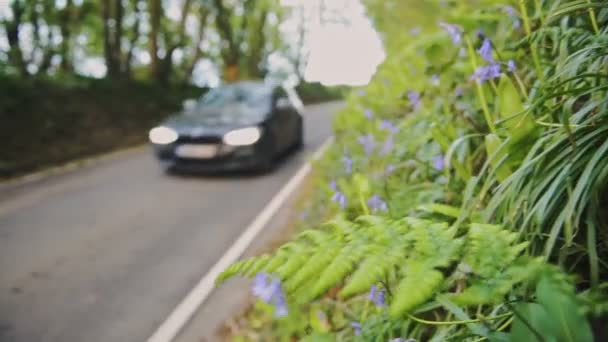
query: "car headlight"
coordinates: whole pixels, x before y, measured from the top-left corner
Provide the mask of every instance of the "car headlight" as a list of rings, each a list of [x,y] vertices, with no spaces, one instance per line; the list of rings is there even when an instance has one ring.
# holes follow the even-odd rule
[[[152,128],[149,133],[149,138],[152,143],[157,144],[169,144],[176,141],[178,139],[178,135],[176,131],[170,128],[162,126]]]
[[[226,145],[235,146],[241,146],[252,145],[260,139],[261,135],[261,129],[257,127],[246,127],[248,128],[239,129],[231,131],[227,133],[223,136],[223,141]]]

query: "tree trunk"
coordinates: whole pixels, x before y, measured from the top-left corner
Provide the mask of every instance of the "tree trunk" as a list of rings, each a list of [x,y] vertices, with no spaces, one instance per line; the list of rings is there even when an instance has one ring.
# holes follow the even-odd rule
[[[130,78],[132,73],[133,53],[135,47],[139,38],[140,30],[140,8],[139,6],[140,0],[133,0],[133,8],[135,20],[132,30],[132,34],[129,45],[129,49],[125,58],[124,65],[125,75]]]
[[[160,30],[161,8],[161,4],[160,0],[149,0],[148,2],[150,22],[149,42],[150,68],[150,74],[154,79],[158,79],[159,73],[158,41],[158,37]]]
[[[214,0],[214,4],[216,12],[216,21],[220,36],[221,36],[225,43],[222,49],[222,57],[224,64],[224,77],[226,81],[233,82],[239,79],[239,58],[240,56],[239,45],[236,41],[230,21],[230,13],[226,8],[221,0]]]
[[[191,4],[191,0],[184,0],[180,20],[177,29],[177,40],[171,38],[174,38],[166,32],[165,34],[165,39],[167,50],[164,58],[160,62],[160,69],[158,75],[158,81],[163,85],[168,85],[172,74],[173,61],[172,58],[175,50],[183,46],[185,41],[185,26],[187,17]]]
[[[117,72],[117,68],[115,64],[114,56],[114,52],[111,28],[110,26],[111,8],[110,0],[101,0],[101,4],[103,27],[103,37],[104,57],[106,64],[107,72],[107,76],[111,78],[116,76]]]
[[[121,0],[115,0],[114,5],[114,19],[115,27],[112,46],[112,55],[115,72],[117,76],[121,74],[124,70],[123,70],[121,61],[122,59],[122,49],[123,27],[124,8]]]
[[[67,0],[65,7],[60,14],[59,19],[59,23],[62,39],[60,47],[60,52],[61,60],[60,69],[64,72],[68,73],[73,72],[73,67],[70,54],[71,50],[71,26],[73,11],[73,0]]]
[[[192,78],[195,67],[198,62],[201,58],[203,54],[202,50],[200,46],[203,42],[206,29],[207,21],[209,17],[209,13],[205,7],[201,6],[199,21],[199,30],[194,48],[194,53],[191,62],[186,69],[185,74],[185,84]]]
[[[264,57],[264,50],[266,43],[264,32],[268,15],[268,10],[264,9],[261,13],[257,23],[259,25],[255,28],[255,32],[259,32],[259,34],[253,35],[250,40],[249,48],[249,52],[247,58],[247,68],[248,76],[254,78],[262,78],[264,75],[264,70],[262,70],[261,65],[262,61]]]
[[[11,6],[13,14],[13,21],[4,20],[4,24],[10,49],[9,52],[9,58],[11,62],[22,76],[28,76],[29,74],[27,70],[27,63],[24,58],[20,45],[20,31],[24,13],[25,11],[25,5],[19,0],[14,0]]]

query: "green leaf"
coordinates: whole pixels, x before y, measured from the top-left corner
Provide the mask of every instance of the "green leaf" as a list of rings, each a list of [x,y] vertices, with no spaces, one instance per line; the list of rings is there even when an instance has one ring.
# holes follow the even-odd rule
[[[510,341],[515,342],[519,341],[540,342],[558,342],[552,330],[553,323],[550,320],[549,316],[543,306],[536,303],[520,303],[514,307],[515,317],[510,333]]]
[[[500,182],[504,182],[512,173],[510,168],[508,164],[507,155],[507,150],[505,146],[501,140],[497,135],[493,134],[487,134],[485,137],[485,141],[486,151],[490,164],[494,170],[496,177]]]
[[[558,342],[594,342],[589,323],[580,311],[571,288],[569,284],[563,284],[547,276],[541,278],[536,290],[536,294],[538,302],[546,310],[548,318],[552,323],[551,329],[555,332]]]

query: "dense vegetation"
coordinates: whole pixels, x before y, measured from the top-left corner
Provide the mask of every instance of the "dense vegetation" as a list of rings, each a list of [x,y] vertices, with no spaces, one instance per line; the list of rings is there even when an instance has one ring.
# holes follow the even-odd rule
[[[218,77],[225,81],[270,78],[280,81],[287,77],[301,79],[306,62],[304,40],[306,33],[303,26],[307,18],[300,7],[283,7],[277,0],[214,1],[108,0],[11,0],[4,6],[0,6],[0,137],[4,143],[0,147],[0,178],[11,177],[75,159],[143,142],[148,128],[179,109],[184,99],[201,97],[206,88],[197,87]],[[343,96],[344,88],[327,88],[320,84],[303,82],[297,87],[305,103],[334,100]],[[300,30],[298,39],[288,42],[279,30],[284,20],[297,20]],[[270,74],[268,60],[273,53],[289,61],[283,70],[274,70]]]
[[[317,168],[322,178],[297,236],[270,254],[241,261],[226,269],[218,282],[238,274],[254,277],[253,294],[262,300],[232,330],[232,340],[313,341],[587,341],[606,340],[608,300],[608,234],[607,199],[608,161],[608,5],[603,1],[583,0],[501,0],[443,1],[365,0],[368,11],[383,38],[388,57],[369,86],[353,94],[335,122],[336,142]]]

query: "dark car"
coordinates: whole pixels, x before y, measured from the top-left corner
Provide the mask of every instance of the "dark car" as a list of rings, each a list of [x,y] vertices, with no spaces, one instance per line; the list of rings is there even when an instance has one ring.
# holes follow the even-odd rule
[[[271,169],[277,157],[291,150],[297,149],[303,145],[303,130],[302,105],[293,89],[259,82],[241,82],[215,88],[206,93],[193,107],[169,118],[159,126],[150,130],[149,137],[159,160],[172,171],[208,171],[231,170],[249,170],[266,171]]]

